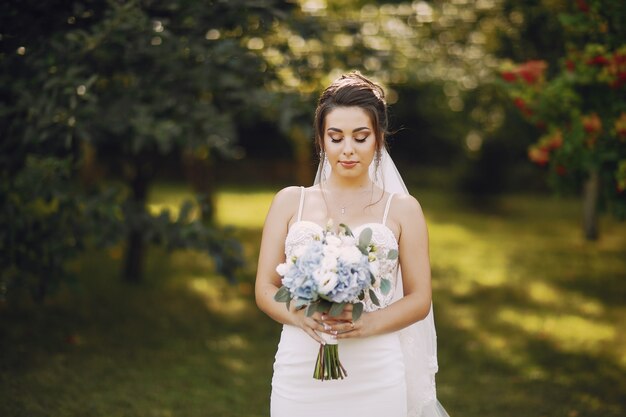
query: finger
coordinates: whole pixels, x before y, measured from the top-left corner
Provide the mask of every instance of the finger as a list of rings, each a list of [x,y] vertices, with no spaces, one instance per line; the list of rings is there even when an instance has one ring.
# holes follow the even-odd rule
[[[337,338],[340,339],[345,339],[350,338],[359,337],[361,333],[357,326],[358,325],[353,322],[348,322],[350,323],[345,323],[344,326],[346,330],[337,334]]]
[[[321,344],[325,344],[325,343],[321,337],[313,330],[309,328],[305,330],[306,333],[317,342]]]
[[[340,334],[349,332],[354,330],[355,328],[355,323],[351,321],[344,321],[331,325],[328,329],[331,333],[335,334]],[[329,323],[324,323],[327,324]]]

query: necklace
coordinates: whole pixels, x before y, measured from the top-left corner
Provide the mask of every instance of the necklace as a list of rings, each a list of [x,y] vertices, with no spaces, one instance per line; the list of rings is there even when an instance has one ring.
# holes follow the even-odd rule
[[[331,203],[331,206],[339,207],[339,212],[341,217],[345,216],[346,212],[348,208],[356,206],[357,208],[366,206],[366,203],[363,203],[363,196],[367,193],[371,194],[368,201],[371,202],[374,190],[368,187],[368,188],[354,192],[346,196],[346,192],[342,193],[344,197],[337,205]],[[325,197],[325,202],[327,207],[327,211],[330,212],[330,208],[328,202],[336,203],[335,202],[339,199],[334,196],[334,192],[329,189],[327,193],[329,197],[328,201]]]

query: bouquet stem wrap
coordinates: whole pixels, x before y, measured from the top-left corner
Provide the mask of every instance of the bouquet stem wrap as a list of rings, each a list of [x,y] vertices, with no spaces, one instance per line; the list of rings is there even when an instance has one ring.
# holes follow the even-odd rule
[[[320,344],[319,350],[314,370],[313,377],[318,380],[342,379],[347,376],[347,372],[339,360],[339,347],[337,339],[332,337],[326,333],[319,333],[320,337],[324,340],[325,344]]]

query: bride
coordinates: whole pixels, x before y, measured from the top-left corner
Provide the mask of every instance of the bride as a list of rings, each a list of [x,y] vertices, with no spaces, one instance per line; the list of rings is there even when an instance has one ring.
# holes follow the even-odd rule
[[[434,376],[437,370],[436,340],[431,301],[431,281],[426,223],[419,202],[407,193],[403,182],[386,150],[387,112],[383,88],[355,72],[343,76],[331,84],[320,97],[315,115],[315,141],[321,157],[315,184],[310,187],[287,187],[276,194],[264,224],[255,288],[258,307],[283,326],[274,365],[271,400],[271,417],[341,416],[378,417],[448,417],[447,413],[437,401]],[[282,282],[275,268],[296,250],[319,234],[330,218],[336,224],[345,223],[357,234],[363,226],[372,229],[372,241],[380,251],[398,250],[399,256],[380,267],[393,273],[392,291],[387,294],[376,293],[379,303],[373,303],[368,294],[364,300],[365,312],[353,323],[350,306],[337,318],[318,312],[308,318],[302,309],[287,308],[273,299]],[[326,381],[314,380],[312,373],[323,333],[338,340],[341,360],[349,375],[346,379]]]

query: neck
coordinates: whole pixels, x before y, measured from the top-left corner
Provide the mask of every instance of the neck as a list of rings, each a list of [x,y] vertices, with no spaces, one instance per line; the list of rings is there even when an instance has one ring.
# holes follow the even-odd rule
[[[344,191],[353,192],[357,192],[365,190],[371,189],[373,185],[372,181],[370,180],[368,176],[361,178],[343,178],[335,176],[331,176],[326,183],[328,187],[332,190],[336,190],[340,189]]]

